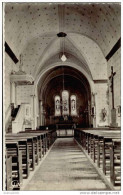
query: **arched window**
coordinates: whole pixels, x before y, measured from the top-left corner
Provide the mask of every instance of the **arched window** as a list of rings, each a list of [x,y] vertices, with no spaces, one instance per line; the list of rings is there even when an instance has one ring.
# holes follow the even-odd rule
[[[71,116],[76,116],[77,115],[76,104],[76,96],[75,95],[71,95],[70,99],[71,101]]]
[[[69,94],[67,90],[63,90],[62,93],[62,115],[69,115]]]
[[[60,96],[56,95],[58,96],[55,96],[55,116],[60,116],[61,115],[60,102]]]

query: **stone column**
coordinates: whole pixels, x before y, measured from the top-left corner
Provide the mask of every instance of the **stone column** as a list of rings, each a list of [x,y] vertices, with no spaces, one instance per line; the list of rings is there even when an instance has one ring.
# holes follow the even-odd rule
[[[34,101],[35,95],[31,95],[31,111],[32,125],[32,129],[35,129],[35,108]]]
[[[15,90],[15,82],[11,82],[10,85],[10,89],[11,99],[11,103],[13,103],[15,108],[15,93],[16,93]]]
[[[35,94],[34,97],[34,129],[36,129],[37,125],[37,116],[38,118],[37,113],[37,98]]]
[[[91,122],[91,108],[90,101],[88,101],[88,124],[90,128]]]
[[[40,112],[39,110],[40,116],[40,124],[42,127],[43,123],[43,104],[42,99],[39,103]]]
[[[97,93],[92,93],[92,103],[91,108],[93,108],[93,112],[95,113],[92,113],[92,121],[93,127],[96,127],[96,97]]]
[[[15,82],[15,106],[19,105],[18,104],[17,99],[17,86],[18,86]]]

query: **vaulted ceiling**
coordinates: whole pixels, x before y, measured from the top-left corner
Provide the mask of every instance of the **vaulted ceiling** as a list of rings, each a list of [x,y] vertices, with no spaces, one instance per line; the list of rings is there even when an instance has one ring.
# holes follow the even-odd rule
[[[9,45],[17,57],[22,53],[23,59],[23,68],[25,72],[31,75],[35,78],[39,75],[43,68],[47,67],[54,63],[60,63],[63,65],[59,56],[64,51],[67,57],[66,65],[72,63],[76,64],[84,69],[87,73],[92,79],[107,79],[107,62],[105,58],[110,51],[119,39],[121,35],[121,29],[120,31],[121,21],[121,9],[119,3],[4,3],[5,13],[4,12],[5,23],[4,27],[5,33],[5,40]],[[64,32],[68,35],[65,38],[56,36],[60,32]]]

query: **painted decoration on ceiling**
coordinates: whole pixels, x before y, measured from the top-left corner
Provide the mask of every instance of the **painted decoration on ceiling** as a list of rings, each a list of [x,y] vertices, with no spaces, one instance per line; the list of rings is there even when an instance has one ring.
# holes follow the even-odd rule
[[[62,93],[62,115],[69,115],[69,94],[67,90],[63,90]]]
[[[55,96],[55,116],[60,116],[61,115],[60,102],[60,96],[56,95],[58,96]]]
[[[76,106],[76,96],[75,95],[71,95],[70,99],[71,101],[71,115],[73,116],[77,115]]]

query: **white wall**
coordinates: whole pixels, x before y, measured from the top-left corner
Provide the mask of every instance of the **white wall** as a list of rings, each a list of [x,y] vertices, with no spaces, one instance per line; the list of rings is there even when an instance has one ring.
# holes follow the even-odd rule
[[[4,99],[5,113],[8,107],[9,107],[11,99],[10,101],[10,75],[12,70],[15,71],[19,70],[18,69],[18,65],[14,63],[10,57],[9,57],[7,53],[5,53],[4,64],[5,65],[3,70],[3,74],[4,84],[3,82],[4,88],[4,96],[3,101]]]
[[[116,74],[114,77],[114,106],[116,109],[116,114],[118,126],[121,126],[120,121],[121,121],[121,117],[118,116],[118,106],[121,105],[121,49],[119,48],[117,52],[112,56],[108,62],[108,78],[111,74],[111,66],[113,66],[113,71],[117,73]],[[110,112],[111,114],[112,102],[112,96],[111,91],[109,86],[109,110],[110,114],[109,112],[109,119],[111,124],[111,116]]]
[[[109,124],[108,111],[107,95],[107,91],[108,87],[107,83],[95,83],[95,91],[96,95],[95,100],[96,98],[96,126],[104,126]],[[102,116],[102,109],[103,109],[105,108],[107,112],[106,121],[103,121]]]
[[[30,95],[32,95],[33,87],[33,85],[18,85],[16,88],[16,97],[17,105],[20,105],[22,103],[31,103],[31,99]]]

